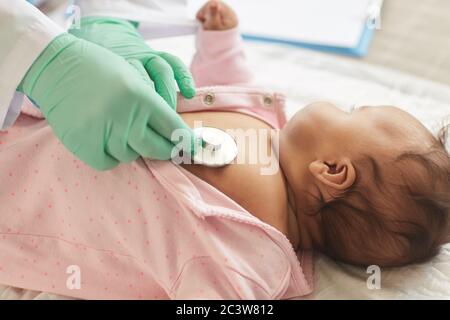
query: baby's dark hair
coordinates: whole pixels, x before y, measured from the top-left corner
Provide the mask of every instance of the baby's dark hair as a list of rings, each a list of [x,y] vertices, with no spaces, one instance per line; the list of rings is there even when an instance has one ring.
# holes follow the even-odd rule
[[[323,239],[318,249],[329,256],[341,261],[362,266],[375,265],[387,267],[394,267],[417,262],[424,262],[437,254],[442,244],[449,241],[450,185],[450,156],[446,148],[449,126],[445,126],[440,132],[432,147],[425,153],[406,152],[387,163],[380,163],[378,159],[371,156],[366,156],[355,163],[357,179],[353,186],[343,194],[328,202],[322,202],[319,209]],[[373,173],[370,181],[359,172],[365,166]],[[388,165],[389,171],[384,170]],[[379,192],[379,196],[372,196]]]

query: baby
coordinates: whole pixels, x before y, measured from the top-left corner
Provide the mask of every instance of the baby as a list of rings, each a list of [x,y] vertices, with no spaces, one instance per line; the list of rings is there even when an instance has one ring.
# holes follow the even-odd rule
[[[442,129],[437,139],[417,119],[394,106],[361,107],[347,113],[329,103],[316,101],[297,112],[289,122],[281,128],[279,142],[279,157],[282,181],[263,182],[273,186],[267,197],[276,188],[286,190],[288,207],[279,211],[275,208],[268,208],[267,198],[262,192],[257,196],[267,200],[259,206],[249,203],[249,195],[244,199],[238,195],[249,187],[264,183],[247,172],[243,173],[250,182],[247,187],[233,179],[233,166],[213,174],[205,174],[209,169],[201,168],[195,169],[187,168],[225,193],[262,220],[276,227],[285,233],[296,248],[314,248],[338,260],[357,265],[375,265],[393,267],[426,260],[438,252],[440,245],[448,241],[448,218],[450,207],[450,158],[445,148],[446,130]],[[202,24],[204,30],[227,30],[236,28],[238,21],[233,10],[221,1],[210,1],[197,13],[197,18]],[[224,124],[223,118],[218,125],[225,129],[234,126]],[[225,186],[223,179],[230,179],[229,187]],[[245,120],[240,120],[238,125],[246,127]],[[283,192],[277,191],[280,199],[284,199]],[[242,73],[248,73],[247,69],[241,68]],[[232,69],[233,65],[227,64],[228,69]]]
[[[236,16],[223,2],[209,1],[196,15],[202,25],[197,36],[197,52],[193,60],[192,72],[199,87],[195,98],[178,100],[177,110],[189,126],[195,127],[197,120],[203,125],[233,131],[239,139],[239,132],[255,132],[257,144],[279,167],[270,174],[260,174],[267,163],[250,159],[219,168],[212,168],[191,164],[176,165],[171,162],[140,158],[129,164],[123,164],[109,171],[98,172],[82,163],[59,142],[39,111],[28,101],[15,125],[0,135],[0,198],[2,214],[0,221],[0,283],[87,299],[286,299],[310,294],[313,290],[313,270],[310,249],[318,250],[338,260],[358,265],[399,266],[431,258],[446,239],[450,198],[450,158],[444,147],[445,130],[437,140],[412,116],[394,107],[361,107],[348,114],[328,103],[314,103],[304,108],[287,122],[283,110],[283,95],[251,86],[251,72],[246,64]],[[79,267],[82,277],[80,290],[74,290],[67,279],[72,279]],[[238,144],[238,156],[255,154],[249,144]],[[273,137],[263,132],[277,132]]]

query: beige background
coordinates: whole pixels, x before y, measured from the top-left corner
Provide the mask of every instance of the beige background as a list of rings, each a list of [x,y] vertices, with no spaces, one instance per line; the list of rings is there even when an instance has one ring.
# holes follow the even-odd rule
[[[450,0],[385,0],[382,11],[381,28],[376,33],[368,54],[363,60],[371,64],[376,64],[399,70],[450,85]]]

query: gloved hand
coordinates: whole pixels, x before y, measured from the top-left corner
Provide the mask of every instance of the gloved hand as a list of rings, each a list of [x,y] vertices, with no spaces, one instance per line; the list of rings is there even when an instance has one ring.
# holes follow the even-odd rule
[[[140,155],[156,159],[170,159],[173,145],[170,139],[172,131],[179,128],[191,131],[175,111],[153,90],[148,88],[152,85],[146,71],[137,60],[126,60],[102,47],[69,34],[62,34],[52,41],[33,64],[19,86],[18,91],[22,92],[32,99],[39,107],[57,136],[66,147],[82,160],[95,169],[102,170],[113,168],[120,162],[130,162]]]
[[[137,60],[141,63],[154,83],[155,89],[167,102],[171,107],[176,108],[177,94],[175,79],[182,95],[187,98],[192,98],[195,94],[195,85],[190,73],[181,60],[174,56],[167,53],[155,51],[148,46],[137,30],[137,24],[129,21],[114,18],[94,17],[86,17],[81,19],[80,24],[81,28],[73,28],[69,32],[78,37],[90,41],[110,50],[128,60],[132,59]]]

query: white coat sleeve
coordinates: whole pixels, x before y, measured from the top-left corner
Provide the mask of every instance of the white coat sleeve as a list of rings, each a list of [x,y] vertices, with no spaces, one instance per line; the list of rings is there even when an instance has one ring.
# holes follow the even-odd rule
[[[75,3],[80,9],[81,16],[99,16],[120,18],[129,20],[139,22],[139,30],[145,39],[149,39],[190,34],[194,34],[197,30],[198,24],[193,17],[188,18],[188,0],[76,0]]]
[[[22,101],[22,95],[15,91],[17,87],[34,61],[51,41],[51,40],[64,31],[64,30],[56,25],[37,9],[24,0],[1,0],[0,3],[0,130],[4,129],[13,124],[19,114]]]

